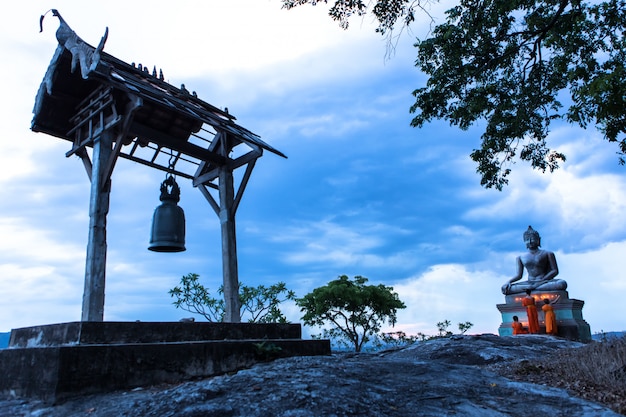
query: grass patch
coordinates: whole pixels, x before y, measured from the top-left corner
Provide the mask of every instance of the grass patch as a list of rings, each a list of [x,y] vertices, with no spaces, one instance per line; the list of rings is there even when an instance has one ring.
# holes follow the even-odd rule
[[[573,394],[584,399],[601,403],[618,413],[626,415],[626,336],[619,338],[613,338],[597,342],[593,342],[580,348],[564,349],[555,352],[538,361],[532,361],[524,360],[513,366],[500,368],[498,372],[502,375],[515,380],[540,384],[567,389]]]

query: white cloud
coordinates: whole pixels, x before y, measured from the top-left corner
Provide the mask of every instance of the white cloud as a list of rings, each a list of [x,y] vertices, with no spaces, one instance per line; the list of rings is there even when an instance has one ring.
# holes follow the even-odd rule
[[[492,263],[487,261],[472,265],[447,264],[435,265],[423,273],[391,285],[408,307],[399,312],[396,328],[389,331],[401,330],[408,334],[437,334],[436,323],[447,319],[452,322],[450,330],[458,333],[457,323],[469,321],[475,325],[468,333],[498,333],[498,328],[502,320],[496,305],[505,302],[499,288],[514,272],[513,254],[491,253],[490,257],[497,261]],[[626,248],[626,241],[608,244],[596,250],[582,253],[556,253],[560,272],[558,277],[567,281],[570,298],[584,300],[583,317],[590,326],[592,333],[613,330],[622,331],[625,327],[622,314],[618,312],[626,294],[626,281],[622,278],[626,263],[622,261]],[[506,275],[509,268],[512,274]]]
[[[450,320],[452,324],[448,330],[458,332],[457,324],[468,321],[473,322],[473,326],[469,333],[496,333],[501,320],[496,304],[505,302],[499,290],[505,278],[487,270],[470,270],[468,266],[455,264],[433,265],[424,273],[391,285],[408,308],[399,311],[398,322],[394,330],[401,330],[408,334],[415,334],[419,332],[429,335],[437,334],[437,323],[446,320]]]
[[[560,272],[558,277],[567,281],[570,298],[580,299],[584,301],[583,316],[590,325],[593,332],[616,330],[621,331],[626,328],[621,311],[626,294],[626,281],[623,273],[626,268],[626,261],[624,257],[626,250],[626,241],[608,243],[594,250],[580,253],[556,253]]]
[[[72,279],[75,274],[71,274],[66,268],[48,265],[29,265],[28,258],[16,258],[14,263],[3,262],[0,266],[0,309],[3,318],[0,322],[0,331],[8,331],[9,329],[35,325],[70,321],[74,321],[80,318],[80,305],[82,297],[83,281]]]
[[[388,267],[406,269],[413,267],[417,258],[415,251],[411,248],[395,251],[385,256],[379,252],[393,239],[392,235],[403,234],[407,232],[391,225],[379,224],[359,224],[348,226],[342,225],[335,221],[327,219],[321,221],[307,223],[274,231],[271,241],[286,244],[289,249],[283,251],[281,258],[286,264],[301,265],[309,265],[322,263],[332,268],[345,268],[366,270],[370,269]]]
[[[570,138],[567,147],[575,151],[570,163],[566,163],[558,170],[551,174],[542,174],[526,166],[516,165],[509,186],[499,196],[494,196],[481,204],[482,191],[475,190],[468,194],[470,198],[475,198],[479,203],[468,210],[465,218],[469,220],[504,219],[523,219],[537,229],[536,225],[543,225],[544,229],[548,228],[553,238],[549,243],[553,248],[557,245],[565,250],[595,248],[605,243],[623,237],[626,233],[626,178],[619,173],[606,172],[599,168],[605,164],[608,148],[595,149],[595,147],[608,145],[590,139],[585,135],[572,137],[572,132],[569,128]],[[581,154],[591,156],[585,160]],[[595,169],[583,168],[592,165]],[[581,130],[573,130],[579,134]]]
[[[8,259],[19,260],[29,264],[56,264],[63,265],[83,259],[85,250],[81,247],[70,243],[62,243],[63,236],[54,236],[50,230],[45,230],[38,228],[31,228],[24,218],[0,218],[0,235],[4,237],[0,241],[0,252]]]
[[[617,299],[625,297],[620,254],[624,252],[626,187],[622,172],[608,167],[616,160],[612,148],[591,134],[559,128],[553,131],[555,141],[569,160],[557,174],[543,175],[517,164],[509,187],[501,193],[479,187],[474,163],[467,157],[480,132],[460,132],[437,122],[416,131],[409,128],[411,92],[423,78],[413,67],[415,53],[410,36],[400,42],[396,56],[384,63],[385,45],[369,20],[353,20],[349,31],[340,30],[321,5],[284,11],[279,0],[192,1],[139,3],[125,1],[89,2],[61,0],[55,5],[78,35],[95,45],[108,25],[110,30],[105,50],[125,61],[157,66],[174,85],[184,83],[213,105],[228,106],[241,123],[279,148],[289,145],[289,160],[277,162],[269,154],[256,167],[240,208],[238,236],[242,280],[248,285],[284,281],[300,295],[346,272],[391,282],[409,308],[401,312],[398,328],[411,332],[433,333],[438,320],[473,321],[475,332],[496,332],[500,317],[495,305],[503,300],[499,290],[514,265],[508,237],[513,235],[522,249],[521,232],[531,223],[544,235],[544,246],[558,251],[562,278],[570,282],[570,296],[586,300],[585,313],[593,329],[618,330],[624,314]],[[70,143],[29,131],[35,95],[56,47],[57,19],[47,15],[43,33],[38,33],[38,19],[51,5],[37,1],[16,3],[0,31],[0,49],[10,62],[0,67],[0,78],[12,81],[4,86],[3,138],[0,144],[0,332],[12,327],[80,319],[87,231],[89,184],[80,160],[64,157]],[[157,205],[161,173],[120,160],[115,168],[109,220],[109,247],[105,317],[110,320],[173,320],[189,314],[173,308],[167,292],[185,273],[198,272],[211,289],[220,285],[221,277],[219,221],[200,193],[184,183],[182,204],[188,217],[188,252],[167,258],[146,252],[151,213]],[[451,4],[440,4],[435,15]]]

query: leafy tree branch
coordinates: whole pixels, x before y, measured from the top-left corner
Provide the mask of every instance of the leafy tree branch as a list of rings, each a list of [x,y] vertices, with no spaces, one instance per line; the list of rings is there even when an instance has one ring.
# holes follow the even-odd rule
[[[224,304],[224,300],[219,300],[211,296],[208,289],[203,286],[199,281],[199,274],[191,273],[181,278],[180,286],[177,286],[167,292],[176,299],[173,303],[175,307],[204,317],[210,322],[219,322],[223,321],[225,309]]]
[[[480,121],[486,122],[479,149],[472,150],[470,156],[475,162],[483,186],[500,190],[506,185],[513,163],[520,160],[541,171],[555,171],[566,158],[564,154],[551,149],[548,143],[551,122],[561,120],[586,128],[593,125],[607,141],[617,144],[618,163],[624,164],[626,152],[626,45],[626,0],[585,1],[581,0],[459,0],[457,4],[445,12],[445,21],[435,26],[428,38],[416,41],[417,54],[416,67],[428,76],[426,83],[413,91],[415,101],[409,110],[414,116],[410,125],[419,128],[436,119],[444,120],[464,130]],[[335,0],[328,14],[346,29],[348,19],[354,15],[362,16],[370,9],[379,23],[378,32],[385,35],[397,25],[405,27],[414,22],[416,11],[428,2],[405,0],[378,0],[365,3],[358,0]],[[315,4],[316,0],[283,0],[283,7],[288,9],[303,4]]]
[[[263,323],[288,323],[287,319],[279,308],[280,304],[288,300],[296,300],[295,292],[287,289],[285,283],[281,282],[268,287],[263,285],[252,287],[239,284],[240,311],[241,317],[248,317],[248,322]],[[173,303],[176,307],[192,313],[201,315],[211,322],[222,322],[225,314],[225,304],[223,298],[218,299],[211,296],[209,290],[200,283],[198,274],[191,273],[182,277],[180,284],[169,291],[170,296],[176,299]],[[223,286],[219,287],[218,294],[223,296]]]

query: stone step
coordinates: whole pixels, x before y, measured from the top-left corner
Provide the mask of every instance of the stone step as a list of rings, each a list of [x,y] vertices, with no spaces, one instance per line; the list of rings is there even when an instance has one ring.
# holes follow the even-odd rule
[[[18,329],[17,334],[11,336],[12,344],[8,349],[0,349],[0,398],[37,398],[51,404],[75,395],[122,390],[213,376],[249,367],[257,363],[283,357],[325,355],[331,354],[330,340],[302,340],[300,325],[240,323],[139,323],[83,322],[77,327],[87,334],[76,333],[77,322],[37,327],[41,331]],[[140,331],[153,330],[153,334],[143,336]],[[145,342],[145,340],[167,339],[167,341]],[[171,340],[178,336],[184,340]],[[209,337],[221,340],[204,340]],[[284,337],[275,338],[266,335]]]
[[[104,322],[71,322],[13,329],[10,336],[9,347],[14,348],[93,344],[144,343],[194,341],[236,339],[301,339],[301,324],[259,323],[221,323],[199,322]]]

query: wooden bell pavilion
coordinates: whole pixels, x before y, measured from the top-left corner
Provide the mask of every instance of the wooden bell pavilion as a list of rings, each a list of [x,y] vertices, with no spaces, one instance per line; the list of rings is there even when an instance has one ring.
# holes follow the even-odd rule
[[[77,36],[55,9],[51,12],[61,21],[56,36],[59,43],[37,95],[32,124],[32,131],[45,133],[72,142],[66,156],[76,155],[81,158],[91,182],[90,217],[82,314],[82,321],[103,321],[106,253],[106,218],[109,207],[110,178],[118,157],[124,158],[192,181],[205,197],[218,216],[221,224],[224,290],[227,322],[239,322],[238,277],[235,231],[235,213],[255,163],[265,150],[284,157],[281,152],[261,140],[259,136],[238,125],[232,115],[202,100],[182,85],[179,89],[167,83],[161,70],[123,62],[103,51],[108,34],[108,27],[97,48],[92,47]],[[233,170],[245,167],[242,181],[235,194]],[[219,191],[218,202],[209,191],[210,187]]]
[[[129,65],[103,52],[107,31],[96,49],[87,44],[74,33],[56,10],[51,10],[60,21],[57,37],[59,43],[36,98],[32,130],[56,136],[72,143],[66,156],[79,155],[91,180],[90,216],[82,321],[12,329],[8,349],[0,349],[0,396],[35,397],[51,402],[78,394],[115,390],[201,378],[245,368],[257,362],[279,357],[330,354],[330,340],[302,340],[300,324],[264,323],[240,323],[235,235],[235,213],[254,165],[264,150],[284,156],[253,133],[236,124],[234,116],[199,99],[195,93],[168,84],[161,73],[141,66]],[[192,180],[219,216],[222,236],[224,288],[226,312],[225,323],[189,322],[103,322],[106,251],[106,218],[109,207],[110,176],[119,157],[167,172],[168,180],[173,176]],[[245,167],[237,192],[234,185],[233,170]],[[176,203],[177,195],[167,196],[170,206]],[[209,188],[218,190],[219,199],[213,198]],[[171,251],[184,249],[179,245]]]

